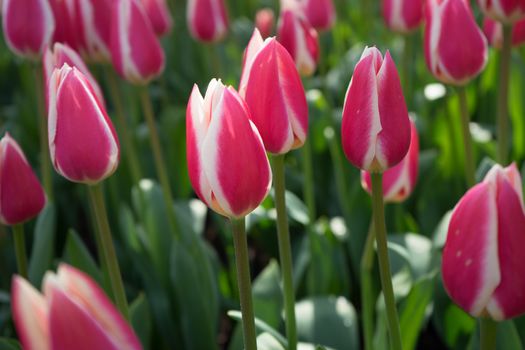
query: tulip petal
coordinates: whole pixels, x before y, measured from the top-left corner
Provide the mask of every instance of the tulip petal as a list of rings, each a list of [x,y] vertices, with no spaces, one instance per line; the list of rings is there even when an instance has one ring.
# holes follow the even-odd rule
[[[226,35],[228,24],[228,19],[223,0],[189,0],[187,7],[187,20],[190,31],[193,37],[203,41],[216,41],[221,39]]]

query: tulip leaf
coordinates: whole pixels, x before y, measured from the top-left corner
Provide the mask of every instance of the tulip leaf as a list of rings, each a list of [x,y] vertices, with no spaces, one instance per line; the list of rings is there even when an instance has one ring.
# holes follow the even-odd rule
[[[89,275],[100,284],[103,279],[103,275],[94,259],[77,233],[72,229],[70,229],[67,236],[64,255],[64,260],[73,266],[83,271]]]
[[[266,332],[261,334],[257,337],[257,349],[260,350],[286,350],[286,347],[275,338],[272,334]]]
[[[268,334],[272,336],[281,346],[287,346],[288,344],[287,339],[276,330],[265,322],[259,318],[255,317],[255,326],[257,331],[262,332],[261,334]],[[235,310],[231,310],[227,313],[229,317],[238,321],[242,321],[242,312]]]
[[[20,350],[22,349],[21,345],[16,339],[0,338],[0,350]]]
[[[36,222],[34,232],[34,242],[29,263],[29,271],[28,269],[29,279],[33,285],[40,285],[44,274],[51,266],[54,258],[54,253],[56,218],[56,211],[53,202],[49,202],[40,214]]]
[[[130,305],[130,317],[132,325],[140,340],[142,345],[145,350],[149,349],[150,342],[152,329],[152,323],[150,310],[148,302],[144,294],[141,293]]]

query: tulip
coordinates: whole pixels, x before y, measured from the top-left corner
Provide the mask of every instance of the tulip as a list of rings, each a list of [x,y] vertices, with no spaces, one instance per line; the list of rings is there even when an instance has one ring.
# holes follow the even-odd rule
[[[496,165],[490,170],[483,181],[472,188],[465,194],[456,206],[452,214],[442,260],[442,274],[445,288],[452,299],[462,308],[473,316],[488,316],[495,320],[509,319],[525,313],[525,266],[522,262],[522,250],[525,245],[525,208],[523,200],[521,177],[515,163],[506,168]]]
[[[111,175],[117,168],[119,160],[119,143],[113,126],[102,104],[86,76],[76,68],[71,68],[66,62],[61,69],[55,69],[49,81],[49,103],[48,124],[49,146],[52,162],[57,172],[71,181],[90,184],[96,183]]]
[[[336,19],[336,15],[334,5],[332,0],[301,0],[304,14],[309,23],[317,30],[329,30],[333,25]]]
[[[369,48],[367,46],[356,66],[345,98],[342,125],[342,141],[345,154],[349,161],[358,168],[371,172],[382,172],[399,163],[406,156],[410,143],[410,125],[408,113],[396,67],[388,51],[386,53],[384,59],[379,51],[375,47]]]
[[[478,0],[479,5],[484,14],[489,17],[493,19],[503,23],[508,24],[515,22],[521,19],[525,18],[525,1],[521,0]]]
[[[422,22],[424,10],[423,12],[424,5],[423,0],[383,0],[382,6],[384,19],[386,24],[389,29],[395,32],[408,33],[418,28]]]
[[[411,120],[411,137],[410,146],[407,154],[400,163],[384,172],[382,180],[383,188],[383,196],[385,202],[403,202],[413,191],[417,181],[419,160],[419,142],[417,130],[415,123]],[[363,171],[361,173],[361,182],[364,189],[369,193],[371,193],[371,177],[369,172]]]
[[[43,295],[39,292],[28,282],[19,276],[13,276],[11,291],[13,319],[23,347],[28,350],[58,350],[75,349],[79,350],[98,349],[116,350],[121,349],[142,349],[138,338],[131,327],[118,312],[100,287],[86,274],[66,264],[60,264],[57,273],[49,271],[45,275],[43,283]]]
[[[249,106],[251,113],[251,119],[260,133],[267,151],[276,154],[283,154],[304,144],[308,128],[308,108],[303,86],[293,60],[285,48],[274,38],[269,38],[264,41],[256,28],[246,50],[239,92]]]
[[[85,56],[97,61],[110,61],[110,51],[109,47],[110,41],[110,33],[112,1],[104,0],[72,0],[76,2],[76,9],[79,22],[82,48]]]
[[[467,0],[427,0],[426,15],[425,38],[424,42],[426,63],[429,69],[436,78],[444,83],[456,85],[465,85],[482,71],[487,61],[488,50],[486,38],[476,23]]]
[[[206,42],[212,42],[221,40],[226,35],[228,28],[228,18],[224,2],[224,0],[188,0],[186,16],[189,30],[191,34],[195,39]]]
[[[76,0],[49,0],[54,17],[61,19],[55,23],[55,28],[52,40],[52,42],[56,42],[65,43],[77,51],[83,50],[80,36],[82,31],[80,25],[81,21],[77,17]]]
[[[4,0],[2,6],[3,30],[5,39],[8,46],[14,53],[20,56],[36,60],[41,56],[46,46],[50,41],[53,34],[55,23],[50,5],[47,0]]]
[[[299,71],[303,75],[308,76],[313,74],[316,68],[319,58],[319,44],[318,35],[316,31],[306,19],[303,14],[297,3],[289,0],[284,0],[282,5],[278,27],[278,40],[288,51],[292,57]]]
[[[19,145],[7,132],[0,141],[0,223],[7,225],[16,225],[24,222],[36,216],[44,207],[46,203],[46,196],[38,180]]]
[[[489,44],[495,48],[500,49],[503,47],[503,28],[502,24],[493,20],[486,18],[484,21],[483,29],[486,36],[489,42]],[[525,19],[517,22],[513,24],[512,33],[512,46],[519,46],[525,42]]]
[[[274,13],[271,8],[264,8],[257,11],[255,21],[255,26],[259,31],[262,37],[265,38],[272,36],[275,19]]]
[[[168,33],[171,29],[173,25],[173,20],[171,16],[170,12],[165,0],[142,0],[142,3],[151,22],[154,30],[157,35],[162,36]]]
[[[45,53],[43,59],[43,68],[45,87],[49,86],[47,83],[55,68],[61,68],[66,62],[69,66],[77,68],[85,77],[89,82],[95,93],[98,100],[102,103],[104,103],[104,99],[102,91],[95,78],[93,77],[88,68],[78,53],[66,44],[55,43],[52,48],[48,48]]]
[[[136,0],[115,0],[113,7],[110,46],[113,65],[120,76],[129,81],[136,84],[146,84],[152,79],[161,74],[164,68],[165,59],[163,50],[156,36],[151,23],[141,3]]]
[[[209,83],[204,99],[200,93],[198,87],[194,86],[188,103],[186,125],[187,139],[187,155],[190,179],[197,194],[211,209],[225,216],[232,218],[241,218],[256,208],[266,196],[270,188],[271,182],[271,171],[262,140],[255,126],[250,120],[250,113],[245,103],[236,91],[231,87],[225,87],[221,82],[214,79]]]

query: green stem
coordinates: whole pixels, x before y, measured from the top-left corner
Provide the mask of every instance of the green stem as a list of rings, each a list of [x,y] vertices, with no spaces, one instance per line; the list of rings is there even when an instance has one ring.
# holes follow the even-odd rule
[[[492,350],[496,349],[497,330],[498,324],[497,322],[489,318],[480,318],[480,350]]]
[[[252,295],[250,272],[247,241],[245,229],[245,219],[244,217],[240,219],[231,219],[233,230],[234,245],[236,261],[237,275],[243,326],[244,340],[244,349],[249,350],[257,350],[256,337]]]
[[[372,286],[372,272],[374,260],[374,250],[375,234],[373,222],[371,222],[361,262],[361,292],[363,319],[363,324],[365,347],[366,350],[373,350],[374,319],[374,300]]]
[[[475,169],[474,160],[472,139],[470,131],[470,120],[467,101],[466,90],[464,87],[459,87],[457,91],[459,99],[461,120],[463,141],[464,146],[465,158],[465,176],[467,185],[470,189],[475,183]]]
[[[115,250],[113,243],[106,210],[101,184],[97,184],[92,186],[88,186],[88,190],[91,203],[98,225],[98,230],[94,231],[99,235],[98,239],[102,248],[101,256],[104,261],[103,265],[107,267],[111,283],[113,293],[117,307],[125,318],[129,320],[129,311],[123,282]]]
[[[42,181],[48,197],[51,202],[53,199],[52,176],[48,144],[47,127],[47,118],[44,103],[44,95],[42,74],[42,68],[41,64],[34,64],[33,69],[35,89],[36,89],[36,95],[38,112],[37,116],[39,124],[40,150],[40,155],[41,159],[40,161]]]
[[[155,165],[158,178],[162,189],[164,202],[166,207],[169,222],[173,232],[178,239],[179,236],[179,229],[173,206],[173,202],[172,193],[167,170],[162,150],[159,136],[156,124],[155,124],[153,108],[150,96],[147,87],[147,86],[141,88],[140,95],[145,119],[149,130],[151,147],[153,152]]]
[[[507,165],[508,159],[509,142],[508,133],[509,126],[508,105],[508,97],[509,81],[510,65],[512,45],[512,26],[503,24],[503,46],[500,59],[500,76],[498,98],[497,116],[498,134],[498,141],[497,145],[498,155],[498,163],[504,166]]]
[[[18,270],[19,275],[27,279],[28,277],[28,266],[26,250],[25,243],[25,236],[23,224],[17,224],[12,226],[15,248],[15,253],[17,262]]]
[[[297,344],[297,339],[295,315],[295,296],[292,273],[292,257],[290,237],[288,223],[285,200],[285,183],[284,160],[284,155],[277,155],[273,157],[273,176],[275,196],[275,205],[277,212],[277,224],[279,251],[283,284],[285,315],[286,333],[288,340],[288,350],[296,350]]]
[[[125,155],[129,168],[133,183],[137,185],[142,177],[140,166],[140,163],[138,159],[138,154],[135,149],[134,143],[130,133],[120,93],[116,73],[108,65],[106,68],[106,73],[108,82],[108,86],[112,101],[114,105],[115,111],[118,121],[120,127],[119,132],[125,148]]]
[[[399,323],[394,295],[388,253],[386,229],[384,211],[382,180],[382,173],[371,173],[372,185],[372,198],[374,222],[374,229],[376,236],[377,249],[380,273],[381,282],[386,309],[391,349],[396,350],[401,350],[402,346]]]
[[[303,191],[306,204],[307,205],[310,222],[310,227],[314,224],[316,217],[315,193],[314,190],[314,178],[312,160],[312,152],[310,139],[307,139],[302,148],[303,166],[304,181],[303,182]]]

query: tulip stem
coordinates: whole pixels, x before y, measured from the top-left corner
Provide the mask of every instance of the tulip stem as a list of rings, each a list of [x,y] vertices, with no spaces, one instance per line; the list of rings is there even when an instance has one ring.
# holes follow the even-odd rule
[[[372,287],[372,270],[374,262],[374,250],[375,234],[373,222],[371,222],[361,261],[361,292],[363,319],[363,324],[365,347],[366,350],[373,350],[374,319],[374,303]]]
[[[475,170],[472,139],[470,131],[470,120],[467,101],[466,89],[463,87],[459,87],[457,91],[459,99],[461,120],[462,128],[462,132],[465,156],[465,175],[466,181],[468,188],[472,187],[475,183]]]
[[[129,314],[127,301],[123,282],[113,242],[105,205],[103,191],[100,183],[88,187],[88,190],[91,203],[99,229],[94,232],[99,235],[98,240],[102,248],[101,257],[104,260],[103,265],[107,267],[113,293],[117,307],[122,314],[127,319],[129,319]]]
[[[17,262],[18,270],[19,275],[27,279],[28,275],[28,266],[26,250],[25,241],[25,236],[23,224],[17,224],[12,226],[13,234],[14,238],[15,252]]]
[[[256,337],[252,295],[249,261],[247,240],[245,228],[245,219],[244,217],[240,219],[231,219],[233,234],[236,263],[237,275],[243,326],[244,345],[244,349],[249,350],[257,350]]]
[[[509,120],[508,111],[508,97],[509,81],[510,65],[512,45],[512,26],[510,25],[503,24],[503,45],[500,60],[500,75],[497,112],[498,138],[497,149],[498,153],[497,160],[503,166],[507,165],[509,148],[508,129]]]
[[[392,283],[388,253],[386,228],[384,210],[382,182],[382,173],[371,173],[372,187],[372,197],[374,224],[374,229],[376,237],[377,249],[381,282],[386,309],[391,349],[396,350],[402,350],[402,346],[399,323]]]
[[[302,148],[303,164],[303,172],[304,176],[303,185],[303,191],[306,203],[308,210],[309,217],[310,227],[314,224],[316,217],[315,191],[314,188],[314,178],[312,160],[312,151],[311,146],[310,139],[307,139],[304,144]]]
[[[128,125],[119,89],[118,82],[115,72],[107,66],[106,73],[108,80],[108,86],[112,101],[113,102],[116,116],[120,125],[119,131],[122,138],[125,149],[125,154],[132,180],[134,185],[138,185],[142,176],[140,166],[140,164],[131,134]]]
[[[177,238],[179,238],[179,228],[174,211],[172,193],[167,170],[163,155],[159,136],[156,124],[155,124],[153,107],[147,86],[141,88],[140,95],[144,114],[150,135],[150,142],[153,152],[157,175],[159,179],[167,212],[168,219],[172,230]]]
[[[295,315],[295,296],[292,273],[292,257],[290,237],[288,223],[285,200],[285,182],[284,159],[284,155],[275,155],[273,158],[273,176],[275,196],[275,205],[277,213],[277,224],[279,251],[282,277],[284,299],[285,313],[286,334],[288,341],[288,350],[296,350],[297,344],[297,339]]]
[[[43,73],[41,64],[35,64],[33,67],[34,81],[36,92],[36,96],[38,112],[37,118],[39,122],[40,150],[40,161],[42,181],[47,195],[51,202],[53,199],[52,177],[51,164],[49,153],[47,130],[47,116],[45,111],[44,100],[43,80],[42,77]]]
[[[480,350],[492,350],[496,349],[497,330],[498,324],[497,322],[489,318],[480,318]]]

